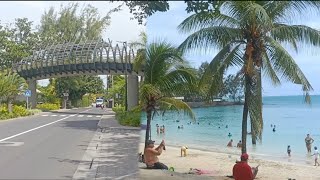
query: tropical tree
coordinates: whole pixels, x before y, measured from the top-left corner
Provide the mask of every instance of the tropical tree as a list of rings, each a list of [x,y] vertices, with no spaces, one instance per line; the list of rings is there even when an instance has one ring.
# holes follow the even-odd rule
[[[17,74],[15,73],[2,74],[4,73],[0,74],[0,99],[4,100],[7,104],[8,108],[8,110],[11,114],[12,110],[12,103],[16,96],[21,93],[26,89],[26,83],[24,79]]]
[[[292,57],[282,45],[289,44],[298,52],[298,44],[319,46],[320,38],[319,31],[310,27],[303,25],[291,25],[288,21],[296,18],[297,14],[303,13],[314,10],[319,11],[320,1],[226,1],[221,4],[220,11],[212,12],[204,12],[192,15],[183,21],[178,27],[180,32],[187,33],[192,32],[180,46],[181,50],[185,51],[193,49],[206,48],[204,49],[217,48],[220,50],[211,62],[202,79],[204,81],[211,81],[212,87],[216,86],[217,79],[221,79],[224,72],[231,67],[237,67],[240,69],[239,73],[244,80],[245,101],[243,107],[242,130],[242,153],[246,152],[247,120],[249,114],[252,127],[253,142],[257,138],[261,140],[263,126],[262,113],[262,73],[267,78],[271,79],[273,85],[280,85],[280,79],[284,79],[301,85],[304,93],[306,102],[310,102],[310,98],[308,92],[312,90],[312,87],[305,76]]]
[[[243,80],[243,78],[239,78],[239,77],[235,75],[230,74],[225,78],[224,83],[223,89],[221,95],[222,96],[227,96],[228,98],[233,100],[233,102],[240,102],[241,100],[244,96],[243,85],[244,85]]]
[[[181,54],[176,48],[169,44],[165,42],[154,42],[146,46],[146,54],[145,77],[144,81],[141,86],[140,91],[140,96],[141,104],[146,112],[147,116],[147,126],[145,140],[145,147],[147,142],[150,138],[150,126],[152,117],[158,107],[161,111],[172,110],[179,111],[183,111],[193,119],[196,118],[195,117],[190,107],[184,102],[173,98],[178,94],[180,94],[189,91],[190,84],[194,83],[195,72],[185,64],[184,60],[182,59]]]

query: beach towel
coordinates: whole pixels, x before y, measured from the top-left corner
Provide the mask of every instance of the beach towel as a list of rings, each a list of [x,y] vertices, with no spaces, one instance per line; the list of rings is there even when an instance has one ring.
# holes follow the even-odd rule
[[[212,174],[213,176],[214,172],[213,171],[201,169],[194,168],[190,168],[189,174],[195,174],[200,175],[205,174],[209,175],[207,174]]]

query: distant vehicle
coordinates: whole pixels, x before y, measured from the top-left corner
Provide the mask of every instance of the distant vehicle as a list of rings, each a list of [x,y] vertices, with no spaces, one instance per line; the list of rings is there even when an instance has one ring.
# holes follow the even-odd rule
[[[104,106],[104,99],[96,99],[96,108],[99,107],[103,108]]]

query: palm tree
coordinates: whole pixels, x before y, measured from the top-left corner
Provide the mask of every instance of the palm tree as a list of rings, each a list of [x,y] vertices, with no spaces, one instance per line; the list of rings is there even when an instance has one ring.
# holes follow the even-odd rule
[[[164,112],[167,110],[183,111],[187,114],[193,119],[196,119],[190,107],[184,102],[180,100],[174,99],[173,97],[180,95],[188,91],[195,79],[195,71],[187,66],[184,61],[181,57],[181,53],[177,49],[171,45],[165,42],[154,42],[146,46],[145,73],[144,71],[145,78],[141,86],[140,91],[140,96],[141,104],[146,112],[147,116],[147,126],[145,140],[145,146],[151,135],[150,126],[152,117],[158,108]]]
[[[182,32],[187,33],[192,32],[180,46],[180,48],[183,52],[191,49],[204,48],[208,50],[211,48],[217,48],[221,51],[214,57],[202,78],[202,83],[216,81],[222,77],[224,72],[230,67],[236,66],[240,69],[238,75],[244,79],[245,102],[244,102],[242,122],[242,153],[246,152],[247,122],[248,114],[252,127],[252,132],[253,142],[257,137],[260,141],[263,127],[262,110],[262,71],[265,77],[271,79],[273,85],[281,85],[280,79],[284,79],[301,85],[305,96],[305,101],[310,103],[309,91],[313,90],[307,79],[292,57],[282,45],[289,44],[298,52],[298,44],[318,46],[320,43],[320,38],[319,31],[304,25],[292,25],[284,23],[295,18],[297,14],[315,9],[318,12],[320,8],[320,1],[226,1],[221,3],[220,11],[214,12],[204,12],[191,15],[180,24],[178,28]],[[216,84],[211,83],[211,88],[215,89]]]
[[[15,73],[9,73],[7,74],[0,74],[0,92],[1,96],[0,98],[4,99],[7,103],[8,107],[8,110],[11,114],[12,110],[12,102],[16,96],[24,91],[26,87],[26,83],[24,79],[17,74]]]
[[[145,58],[146,53],[147,37],[147,36],[146,32],[142,31],[139,36],[141,38],[137,41],[136,41],[129,43],[130,47],[133,48],[137,49],[137,54],[134,60],[134,65],[133,67],[135,71],[139,71],[145,65],[145,61],[146,57]]]

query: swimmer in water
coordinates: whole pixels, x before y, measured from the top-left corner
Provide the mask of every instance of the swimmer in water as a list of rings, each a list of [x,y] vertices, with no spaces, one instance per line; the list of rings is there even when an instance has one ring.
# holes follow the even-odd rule
[[[228,137],[231,137],[232,135],[229,131]]]

